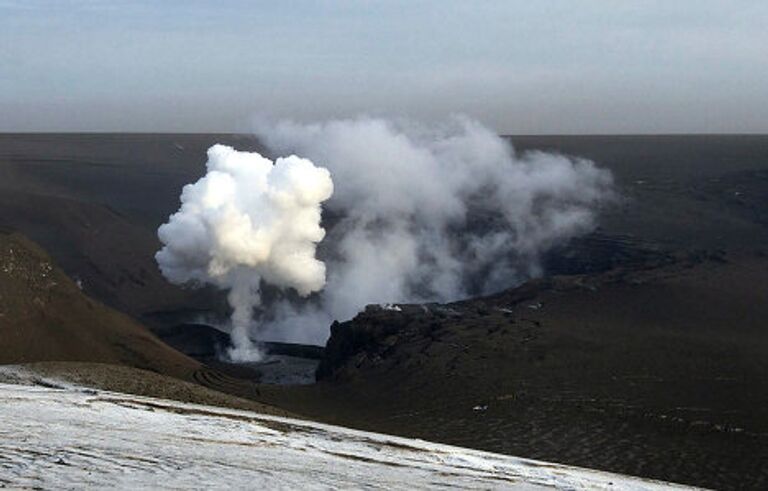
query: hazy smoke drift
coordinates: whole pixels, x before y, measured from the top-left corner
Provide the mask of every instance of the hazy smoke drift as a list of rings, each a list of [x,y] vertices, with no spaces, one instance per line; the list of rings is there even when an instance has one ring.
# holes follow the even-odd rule
[[[321,204],[333,194],[333,184],[328,170],[314,165],[311,161],[294,156],[277,159],[274,163],[256,153],[240,152],[222,145],[215,145],[208,150],[207,174],[195,183],[185,186],[181,195],[181,207],[157,232],[164,246],[155,256],[164,277],[175,283],[207,283],[229,290],[228,300],[232,308],[232,339],[234,347],[229,352],[230,358],[240,361],[259,359],[259,352],[252,344],[248,334],[253,320],[253,309],[260,304],[260,281],[282,288],[294,288],[302,297],[319,290],[326,282],[325,264],[315,258],[316,245],[323,239],[326,231],[320,226]]]
[[[436,130],[378,119],[363,118],[315,124],[298,124],[290,122],[258,124],[257,135],[271,149],[279,153],[294,152],[330,168],[336,185],[333,198],[325,205],[329,234],[320,251],[328,265],[328,283],[316,301],[297,304],[285,301],[272,305],[262,318],[263,336],[279,339],[308,342],[325,342],[332,319],[348,319],[368,303],[453,300],[467,295],[498,291],[539,273],[539,255],[552,246],[594,227],[595,209],[612,195],[612,175],[586,160],[538,152],[517,155],[509,143],[475,121],[460,118]]]
[[[508,142],[474,121],[459,119],[436,129],[378,119],[363,118],[315,124],[280,123],[259,125],[258,137],[279,155],[295,153],[328,167],[333,174],[335,189],[328,170],[316,167],[311,161],[293,156],[272,162],[256,153],[239,152],[217,144],[209,150],[208,175],[183,189],[181,209],[158,231],[164,247],[156,256],[164,276],[176,283],[201,282],[229,289],[235,349],[229,355],[240,361],[258,356],[248,337],[263,282],[282,289],[293,288],[302,296],[323,290],[302,303],[284,296],[258,309],[260,335],[267,339],[324,343],[332,319],[348,319],[367,304],[449,300],[501,290],[539,273],[539,256],[552,246],[593,228],[596,209],[612,196],[612,176],[589,161],[539,152],[516,154]],[[314,257],[319,241],[323,240],[317,252],[328,266],[327,284],[324,264]],[[323,201],[328,238],[320,224]]]

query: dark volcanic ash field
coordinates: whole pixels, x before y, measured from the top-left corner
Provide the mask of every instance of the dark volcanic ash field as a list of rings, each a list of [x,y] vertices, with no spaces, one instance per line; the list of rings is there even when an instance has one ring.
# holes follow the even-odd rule
[[[0,272],[0,364],[56,361],[109,363],[150,370],[324,421],[513,454],[703,486],[765,488],[768,480],[768,267],[768,136],[513,137],[517,150],[542,149],[588,158],[612,171],[622,198],[601,214],[596,231],[553,249],[543,259],[545,277],[490,296],[448,304],[404,305],[388,309],[371,307],[352,320],[335,324],[318,373],[319,383],[300,387],[257,384],[252,373],[225,366],[208,367],[164,345],[141,325],[160,333],[199,314],[226,316],[225,296],[211,289],[187,290],[170,285],[159,273],[153,256],[160,246],[155,231],[177,208],[180,188],[202,176],[205,150],[214,143],[225,143],[242,150],[263,150],[252,137],[231,135],[98,135],[0,134],[0,228],[22,234],[42,247],[52,258],[20,235],[2,235],[0,258],[17,269]]]

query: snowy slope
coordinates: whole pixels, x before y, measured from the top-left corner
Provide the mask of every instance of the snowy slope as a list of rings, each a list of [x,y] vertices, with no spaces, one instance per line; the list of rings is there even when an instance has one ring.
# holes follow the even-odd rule
[[[666,484],[461,448],[240,411],[64,386],[60,388],[0,383],[0,486],[56,488],[193,488],[308,489],[341,488],[404,489],[451,487],[480,489],[664,489]]]

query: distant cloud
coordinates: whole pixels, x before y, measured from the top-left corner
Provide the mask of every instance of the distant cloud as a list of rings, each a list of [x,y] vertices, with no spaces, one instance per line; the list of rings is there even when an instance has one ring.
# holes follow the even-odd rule
[[[768,2],[745,0],[731,2],[708,0],[553,1],[545,3],[504,0],[465,2],[451,0],[343,2],[202,1],[0,0],[0,130],[234,130],[246,128],[252,115],[260,111],[304,120],[366,113],[404,115],[433,121],[455,112],[468,113],[501,131],[518,133],[711,131],[768,132],[768,68],[763,51],[768,44]]]

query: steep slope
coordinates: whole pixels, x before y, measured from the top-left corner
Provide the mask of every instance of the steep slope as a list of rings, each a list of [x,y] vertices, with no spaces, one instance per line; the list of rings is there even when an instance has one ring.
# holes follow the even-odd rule
[[[85,296],[74,282],[55,266],[49,256],[35,244],[19,234],[0,234],[0,364],[46,361],[83,361],[108,363],[136,367],[187,379],[200,366],[197,362],[165,345],[142,326],[125,315],[115,311]]]

